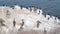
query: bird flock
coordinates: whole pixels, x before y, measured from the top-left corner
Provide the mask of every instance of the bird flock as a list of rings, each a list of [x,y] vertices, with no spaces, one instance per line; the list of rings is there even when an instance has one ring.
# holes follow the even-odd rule
[[[20,30],[27,29],[40,30],[44,31],[45,32],[49,31],[54,30],[60,27],[60,24],[59,26],[60,23],[60,19],[59,21],[58,17],[47,15],[43,15],[43,13],[42,9],[34,8],[35,7],[30,8],[32,7],[24,8],[25,7],[21,8],[21,6],[16,5],[12,7],[6,6],[0,6],[0,34],[18,34],[15,32],[18,32]]]

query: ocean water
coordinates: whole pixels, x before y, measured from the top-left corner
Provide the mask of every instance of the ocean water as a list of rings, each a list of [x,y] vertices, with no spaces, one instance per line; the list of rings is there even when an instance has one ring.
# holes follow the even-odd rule
[[[13,6],[14,4],[26,6],[33,6],[38,7],[38,6],[43,9],[43,14],[47,14],[55,16],[60,17],[60,0],[0,0],[0,6],[2,6],[4,4],[9,6]]]

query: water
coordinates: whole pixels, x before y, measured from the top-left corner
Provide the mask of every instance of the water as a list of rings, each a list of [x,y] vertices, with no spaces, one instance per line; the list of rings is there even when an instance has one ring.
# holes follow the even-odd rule
[[[37,7],[38,6],[42,8],[43,9],[43,13],[46,14],[50,13],[48,14],[60,17],[60,0],[0,0],[0,6],[2,6],[4,4],[9,6],[13,6],[14,4],[27,6],[36,6]]]

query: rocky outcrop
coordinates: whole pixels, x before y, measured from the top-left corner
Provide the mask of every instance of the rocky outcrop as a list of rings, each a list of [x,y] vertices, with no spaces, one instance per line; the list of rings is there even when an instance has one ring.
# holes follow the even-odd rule
[[[32,34],[31,32],[33,31],[34,32],[35,29],[37,32],[39,31],[39,32],[41,31],[44,32],[44,29],[46,32],[51,32],[51,29],[53,31],[60,27],[59,23],[60,23],[60,20],[57,17],[51,16],[50,15],[47,15],[46,16],[42,14],[43,12],[42,12],[42,9],[36,9],[33,6],[32,8],[29,8],[27,9],[27,8],[23,8],[21,9],[21,7],[17,5],[15,5],[14,7],[9,7],[9,6],[0,6],[0,18],[3,19],[5,22],[3,22],[6,26],[2,26],[0,27],[1,30],[0,31],[2,31],[2,32],[0,32],[1,34],[17,34],[17,32],[21,32],[22,33],[22,32],[25,32],[24,30],[26,29],[28,29],[28,33],[31,33]],[[13,26],[13,23],[15,26]],[[23,31],[20,31],[22,29]],[[5,32],[5,33],[2,33]],[[13,22],[13,21],[15,21]],[[18,31],[18,30],[20,30]],[[27,34],[27,32],[26,33]],[[39,33],[39,34],[41,34]],[[31,11],[30,10],[31,10]],[[31,29],[32,29],[32,30]],[[31,30],[31,31],[30,30]],[[37,34],[37,33],[36,33]],[[44,34],[44,33],[43,34]]]

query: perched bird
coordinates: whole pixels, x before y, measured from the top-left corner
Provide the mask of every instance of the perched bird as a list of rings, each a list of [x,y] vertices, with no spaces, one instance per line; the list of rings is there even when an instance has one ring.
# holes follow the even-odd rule
[[[22,19],[22,23],[20,28],[22,29],[24,24],[24,19]]]
[[[37,23],[37,27],[38,29],[40,24],[38,23],[41,23],[38,19]]]
[[[15,19],[14,18],[13,25],[14,28],[16,23]]]

